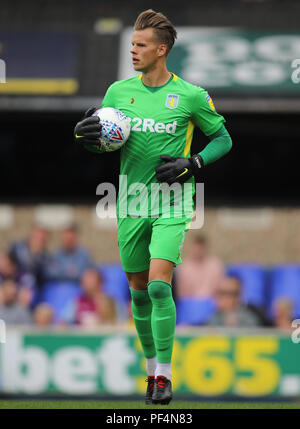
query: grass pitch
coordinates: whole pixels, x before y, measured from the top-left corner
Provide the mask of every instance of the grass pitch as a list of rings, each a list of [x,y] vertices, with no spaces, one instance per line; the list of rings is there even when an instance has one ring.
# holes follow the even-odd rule
[[[112,401],[90,400],[0,400],[0,409],[113,409],[117,411],[119,409],[200,409],[300,409],[300,403],[286,402],[219,402],[173,401],[168,405],[158,405],[146,406],[141,399],[141,401]]]

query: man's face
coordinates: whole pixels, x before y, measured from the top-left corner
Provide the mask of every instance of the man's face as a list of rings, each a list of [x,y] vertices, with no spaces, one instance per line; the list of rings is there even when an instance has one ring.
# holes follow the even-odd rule
[[[72,229],[66,228],[68,229],[63,230],[61,235],[62,245],[63,249],[67,251],[71,251],[75,249],[77,245],[77,232]]]
[[[4,282],[2,286],[2,295],[3,301],[5,305],[10,305],[14,303],[16,301],[17,297],[17,287],[14,281],[9,280],[5,282]]]
[[[51,325],[53,318],[53,312],[51,308],[46,305],[41,305],[39,308],[38,306],[36,310],[34,313],[34,320],[36,325],[42,327],[46,327],[50,325]]]
[[[93,270],[86,270],[82,276],[81,285],[87,296],[91,296],[91,297],[98,293],[99,293],[101,284],[100,281],[98,274]]]
[[[219,287],[217,291],[217,303],[219,310],[226,312],[227,311],[231,311],[236,310],[240,303],[240,284],[236,279],[232,278],[226,278]]]
[[[15,275],[15,266],[14,264],[6,254],[1,254],[0,257],[0,271],[1,273],[4,277],[13,276]]]
[[[137,71],[142,71],[144,72],[152,70],[155,66],[159,58],[161,58],[166,52],[166,45],[159,43],[152,28],[145,28],[147,29],[133,31],[132,40],[132,47],[130,51],[132,55],[133,68]]]
[[[35,227],[32,231],[29,238],[29,243],[32,250],[38,252],[38,251],[42,252],[46,247],[49,235],[47,230],[43,228]]]

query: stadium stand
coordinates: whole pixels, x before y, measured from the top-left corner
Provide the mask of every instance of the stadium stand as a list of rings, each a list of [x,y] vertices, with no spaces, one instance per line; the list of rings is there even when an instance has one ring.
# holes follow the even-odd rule
[[[270,321],[274,321],[274,303],[280,299],[290,299],[294,306],[293,314],[294,318],[300,318],[300,296],[299,292],[300,278],[300,264],[289,264],[270,267],[254,264],[246,263],[228,265],[226,269],[227,275],[239,278],[242,285],[242,302],[265,313]],[[41,293],[33,287],[33,299],[31,303],[31,309],[44,302],[50,305],[54,310],[54,323],[63,322],[69,323],[73,303],[80,294],[80,285],[76,283],[64,282],[49,282],[44,284]],[[119,322],[126,322],[129,316],[128,307],[130,300],[130,293],[127,279],[121,265],[117,263],[99,265],[98,269],[103,279],[103,292],[115,301]],[[177,325],[205,325],[217,309],[213,298],[196,299],[192,297],[176,298],[177,316]]]
[[[275,266],[270,268],[257,264],[252,264],[236,264],[228,265],[226,271],[227,275],[233,276],[239,278],[243,286],[242,293],[242,302],[247,305],[254,306],[266,311],[267,316],[271,321],[275,318],[274,309],[274,305],[277,300],[282,298],[291,300],[294,305],[294,311],[293,316],[296,318],[300,317],[300,296],[299,292],[300,278],[300,265],[291,265]],[[205,299],[201,300],[192,298],[180,299],[176,301],[178,314],[177,324],[201,325],[206,323],[213,314],[215,310],[215,306],[212,299]]]

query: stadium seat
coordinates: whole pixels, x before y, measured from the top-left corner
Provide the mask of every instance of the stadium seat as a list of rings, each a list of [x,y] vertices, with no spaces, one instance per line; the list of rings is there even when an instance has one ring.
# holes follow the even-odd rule
[[[75,283],[67,282],[50,282],[45,284],[43,290],[41,298],[41,302],[46,302],[54,308],[54,322],[63,321],[70,321],[68,315],[76,298],[80,295],[80,285]]]
[[[109,296],[115,300],[120,320],[126,320],[128,317],[128,313],[127,306],[130,299],[130,294],[128,282],[126,275],[120,264],[101,264],[98,269],[103,277],[103,291]]]
[[[176,303],[177,311],[177,324],[197,325],[201,325],[207,323],[210,318],[212,317],[216,310],[215,304],[213,300],[205,298],[204,299],[189,297],[184,298],[179,298]]]
[[[277,299],[282,298],[286,298],[292,300],[294,303],[294,309],[293,318],[300,318],[300,265],[294,265],[288,265],[278,266],[273,269],[271,273],[271,279],[269,295],[268,313],[271,318],[274,318],[274,304]]]
[[[232,275],[238,277],[241,281],[243,287],[242,294],[242,301],[246,304],[251,304],[255,305],[259,307],[265,307],[266,301],[265,282],[266,276],[264,268],[258,264],[236,264],[232,265],[228,265],[226,271],[228,275]]]

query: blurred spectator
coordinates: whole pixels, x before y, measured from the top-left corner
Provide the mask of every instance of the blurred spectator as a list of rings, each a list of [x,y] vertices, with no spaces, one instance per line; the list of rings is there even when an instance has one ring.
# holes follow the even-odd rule
[[[27,239],[14,243],[10,250],[10,256],[15,263],[17,267],[18,272],[23,273],[31,274],[34,282],[39,289],[44,281],[44,269],[48,259],[47,248],[49,233],[46,229],[40,226],[36,225],[32,229]]]
[[[215,256],[211,256],[208,252],[206,239],[202,236],[198,236],[194,238],[189,250],[189,253],[182,264],[176,269],[175,280],[176,297],[198,297],[205,298],[212,297],[216,290],[217,285],[221,282],[224,277],[224,266],[221,260]]]
[[[265,309],[256,305],[249,303],[245,306],[256,315],[259,321],[259,324],[263,327],[272,327],[273,325],[271,321],[267,316]]]
[[[217,289],[216,296],[217,312],[208,323],[211,326],[240,327],[253,327],[260,326],[260,319],[256,313],[241,303],[241,284],[238,278],[232,277],[225,277]]]
[[[292,328],[293,314],[293,303],[292,301],[288,299],[280,298],[274,302],[274,307],[275,313],[274,324],[276,328],[284,332],[290,333],[294,329]]]
[[[22,304],[26,306],[30,304],[32,300],[33,296],[33,291],[32,289],[33,283],[31,275],[26,274],[18,272],[17,267],[12,258],[6,253],[2,253],[0,256],[0,285],[7,280],[12,280],[15,282],[18,289],[19,301],[22,301]]]
[[[0,319],[4,320],[5,324],[31,324],[32,320],[30,312],[28,308],[20,303],[18,299],[18,289],[17,285],[13,279],[7,279],[3,281],[0,287]]]
[[[52,307],[46,303],[42,303],[36,306],[33,316],[34,318],[34,322],[37,327],[44,328],[51,326],[53,322],[53,317],[54,313]]]
[[[7,279],[14,279],[18,283],[20,279],[21,281],[21,276],[18,272],[16,266],[16,265],[10,256],[6,253],[1,253],[0,256],[0,284]]]
[[[93,269],[89,269],[84,272],[81,280],[82,294],[77,300],[75,304],[74,318],[76,323],[85,326],[93,326],[101,324],[110,324],[116,322],[116,311],[113,299],[104,294],[102,290],[102,279],[98,271]]]
[[[79,282],[82,275],[85,270],[93,267],[92,259],[88,251],[78,244],[78,229],[76,225],[72,224],[64,229],[61,233],[61,249],[52,256],[47,268],[47,281],[64,281]]]

